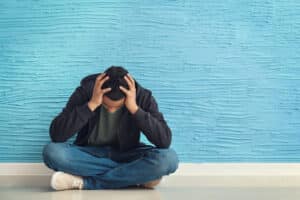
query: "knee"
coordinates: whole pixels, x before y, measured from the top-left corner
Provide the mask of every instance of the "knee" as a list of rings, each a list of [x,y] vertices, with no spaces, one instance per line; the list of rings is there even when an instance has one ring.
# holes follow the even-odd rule
[[[58,143],[50,142],[50,143],[44,146],[42,154],[43,160],[45,164],[49,167],[53,169],[57,169],[59,165],[60,166],[64,166],[68,164],[68,152],[67,154],[68,144],[66,143]]]
[[[157,173],[163,175],[167,175],[171,173],[173,173],[177,170],[179,161],[176,153],[173,149],[169,148],[170,149],[157,149],[157,153],[156,154],[157,158],[157,162],[156,169]]]

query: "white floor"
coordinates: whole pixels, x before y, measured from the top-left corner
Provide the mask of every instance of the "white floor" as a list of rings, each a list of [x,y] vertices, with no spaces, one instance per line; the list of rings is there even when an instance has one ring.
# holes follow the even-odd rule
[[[191,200],[218,200],[220,199],[233,200],[237,199],[242,200],[275,200],[279,199],[286,200],[300,200],[300,176],[212,176],[171,176],[165,177],[162,183],[155,189],[151,190],[147,189],[131,188],[115,190],[84,190],[54,191],[49,187],[50,180],[50,176],[18,175],[2,175],[0,178],[0,200],[32,200],[36,199],[41,200],[95,200],[105,199],[138,200],[174,200],[178,199]]]

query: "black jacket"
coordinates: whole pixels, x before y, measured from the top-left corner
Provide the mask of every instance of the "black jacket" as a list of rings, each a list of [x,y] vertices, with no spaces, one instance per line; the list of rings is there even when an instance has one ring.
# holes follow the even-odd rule
[[[138,146],[140,142],[140,132],[142,131],[149,141],[157,147],[160,148],[168,148],[171,143],[172,134],[170,129],[164,119],[163,114],[159,110],[157,103],[150,90],[143,88],[135,79],[136,91],[136,102],[139,107],[136,113],[132,114],[126,108],[124,113],[120,120],[118,132],[119,141],[119,145],[117,148],[121,151],[126,151]],[[91,133],[99,118],[100,106],[94,111],[91,111],[88,106],[88,102],[92,97],[95,80],[99,74],[92,74],[82,79],[79,85],[69,98],[67,103],[60,114],[53,119],[50,126],[50,137],[53,142],[64,142],[66,141],[75,134],[78,133],[74,144],[81,146],[86,146],[88,141],[89,134]]]

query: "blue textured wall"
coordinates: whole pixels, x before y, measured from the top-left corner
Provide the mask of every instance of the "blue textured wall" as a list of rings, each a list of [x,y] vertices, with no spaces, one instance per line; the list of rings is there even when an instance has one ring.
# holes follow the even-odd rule
[[[0,147],[0,162],[41,162],[41,147],[49,141],[48,128],[51,121],[61,110],[69,96],[85,75],[100,72],[112,64],[125,66],[142,85],[151,89],[173,132],[173,146],[178,152],[181,162],[229,162],[233,161],[262,162],[296,162],[300,161],[300,36],[300,0],[281,1],[263,0],[227,1],[134,1],[128,2],[109,0],[103,2],[88,0],[79,0],[74,3],[65,0],[49,1],[17,1],[9,0],[0,2]]]

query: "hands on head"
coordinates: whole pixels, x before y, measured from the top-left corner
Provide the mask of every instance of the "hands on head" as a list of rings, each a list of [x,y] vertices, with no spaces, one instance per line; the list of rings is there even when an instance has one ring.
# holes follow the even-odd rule
[[[92,97],[88,103],[89,108],[93,111],[103,103],[103,98],[104,94],[108,93],[112,89],[110,87],[104,88],[102,90],[102,86],[109,78],[109,77],[106,73],[102,73],[96,78],[93,90],[93,94]],[[138,109],[138,107],[136,103],[136,93],[135,82],[131,75],[130,76],[128,72],[124,77],[124,78],[127,83],[129,87],[129,90],[122,86],[119,86],[119,89],[126,95],[124,103],[130,113],[134,114]]]

